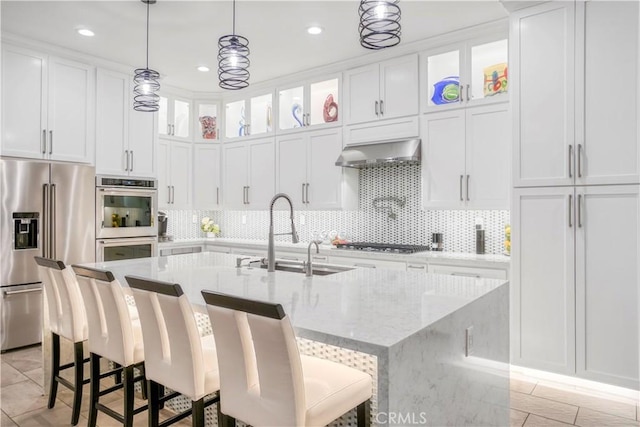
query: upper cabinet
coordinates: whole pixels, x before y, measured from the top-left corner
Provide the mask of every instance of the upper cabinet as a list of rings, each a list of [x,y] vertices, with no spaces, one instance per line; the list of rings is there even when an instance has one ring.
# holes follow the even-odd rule
[[[95,67],[86,64],[59,58],[34,51],[8,45],[2,45],[2,155],[29,158],[89,163],[93,163],[95,136]]]
[[[516,187],[583,184],[627,184],[640,182],[640,151],[638,145],[638,55],[639,51],[638,38],[639,14],[637,2],[590,2],[551,2],[519,11],[511,15],[511,49],[513,84],[513,121],[514,127],[513,182]],[[617,97],[607,97],[606,79],[613,74],[623,90]]]
[[[233,210],[255,209],[262,210],[268,209],[269,202],[275,193],[275,151],[273,138],[266,138],[257,140],[245,141],[223,145],[223,166],[222,170],[224,207]]]
[[[348,125],[386,119],[396,118],[419,114],[418,54],[413,54],[375,64],[348,70],[344,74],[344,91],[346,100],[345,115],[345,121]]]
[[[99,174],[142,177],[156,177],[155,122],[156,114],[145,112],[138,112],[133,109],[133,78],[127,74],[101,69],[97,72],[96,132],[96,172]]]
[[[265,136],[273,133],[273,93],[270,92],[225,103],[225,126],[224,130],[226,139],[232,139],[241,137],[258,136]]]
[[[221,205],[221,146],[218,144],[194,144],[193,167],[193,207],[196,209],[218,209]]]
[[[300,85],[279,90],[278,106],[278,129],[280,133],[293,130],[300,130],[306,127],[312,127],[320,125],[330,126],[340,124],[340,77],[335,76],[329,78],[312,80]]]
[[[219,120],[220,114],[220,104],[216,101],[195,101],[194,128],[194,142],[216,142],[220,140],[220,124]]]
[[[445,109],[457,108],[495,102],[508,101],[508,40],[503,34],[495,36],[478,38],[468,42],[433,50],[423,54],[421,72],[422,84],[422,107],[424,112],[441,111]]]
[[[177,97],[170,95],[161,95],[160,98],[158,116],[158,133],[161,138],[165,138],[177,140],[192,141],[191,121],[192,113],[192,101],[184,98]]]

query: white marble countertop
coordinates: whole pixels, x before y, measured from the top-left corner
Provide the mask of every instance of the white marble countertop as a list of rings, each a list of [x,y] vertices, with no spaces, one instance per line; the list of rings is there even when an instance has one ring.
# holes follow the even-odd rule
[[[306,277],[299,273],[277,272],[269,273],[264,269],[235,266],[237,256],[212,252],[106,262],[86,265],[109,270],[125,285],[124,275],[137,275],[180,284],[185,293],[194,304],[204,304],[200,290],[207,289],[247,298],[280,303],[289,315],[299,336],[370,353],[378,353],[423,329],[506,283],[502,280],[473,278],[379,269],[356,269],[327,276]]]
[[[329,244],[321,244],[319,254],[331,256],[338,256],[359,258],[421,263],[431,263],[507,269],[510,267],[510,256],[487,254],[482,255],[467,253],[445,252],[433,252],[429,251],[412,254],[398,254],[367,252],[339,249]],[[202,239],[185,239],[159,243],[159,248],[186,246],[196,244],[226,246],[237,248],[267,250],[267,241],[243,239],[219,238],[204,238]],[[278,250],[306,253],[308,242],[294,244],[289,242],[276,242],[276,256],[278,256]]]

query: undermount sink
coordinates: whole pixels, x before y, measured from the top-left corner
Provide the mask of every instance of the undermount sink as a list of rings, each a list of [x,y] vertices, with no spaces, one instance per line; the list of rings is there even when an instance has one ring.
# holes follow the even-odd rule
[[[323,264],[312,264],[312,271],[313,275],[324,276],[338,273],[352,270],[355,268],[351,267]],[[305,274],[305,269],[304,264],[300,262],[284,261],[276,260],[275,266],[275,270],[278,271],[298,273]],[[261,260],[255,261],[249,263],[249,267],[253,267],[267,269],[268,266],[265,259]]]

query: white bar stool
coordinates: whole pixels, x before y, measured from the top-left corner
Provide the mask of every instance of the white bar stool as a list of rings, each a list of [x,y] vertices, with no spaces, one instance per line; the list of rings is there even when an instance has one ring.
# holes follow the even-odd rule
[[[77,425],[79,418],[81,406],[83,385],[89,383],[88,379],[84,381],[84,363],[88,362],[89,358],[85,359],[83,355],[83,344],[88,336],[86,316],[84,306],[75,276],[71,270],[61,261],[36,256],[34,258],[38,266],[39,274],[45,290],[48,308],[52,343],[51,352],[51,372],[48,405],[50,409],[54,407],[59,383],[73,391],[74,395],[73,399],[71,425]],[[60,366],[60,336],[73,342],[74,354],[74,362]],[[74,382],[72,383],[60,376],[59,372],[74,367]]]
[[[300,355],[292,326],[281,305],[245,299],[209,291],[202,291],[210,318],[218,351],[221,388],[221,410],[226,416],[235,418],[255,427],[266,426],[324,426],[357,406],[358,427],[370,426],[369,404],[372,393],[372,379],[370,375],[341,364],[313,357]]]
[[[87,314],[88,326],[88,342],[90,354],[90,406],[88,427],[96,427],[98,410],[122,423],[127,427],[133,427],[133,416],[147,409],[147,404],[134,410],[134,382],[143,381],[143,395],[145,391],[144,360],[144,352],[141,328],[139,319],[133,320],[130,315],[130,309],[126,302],[122,287],[111,272],[77,265],[71,266],[76,274]],[[124,389],[124,413],[120,414],[99,402],[100,397],[120,389]],[[100,391],[100,380],[115,373],[122,372],[122,383]],[[100,373],[100,361],[103,357],[119,365],[116,369],[104,373]],[[138,376],[134,376],[134,367],[139,369],[144,373]]]
[[[205,401],[205,396],[219,392],[220,384],[215,343],[212,335],[201,337],[191,304],[179,285],[133,276],[125,276],[132,291],[141,320],[145,352],[145,373],[148,381],[149,399],[149,427],[165,427],[192,414],[192,426],[204,427],[205,423],[205,407],[220,401],[219,394]],[[159,423],[159,411],[160,403],[173,398],[180,394],[190,398],[192,402],[191,410],[185,411]],[[167,396],[159,396],[159,384],[176,392]],[[222,418],[219,413],[219,425],[222,425]]]

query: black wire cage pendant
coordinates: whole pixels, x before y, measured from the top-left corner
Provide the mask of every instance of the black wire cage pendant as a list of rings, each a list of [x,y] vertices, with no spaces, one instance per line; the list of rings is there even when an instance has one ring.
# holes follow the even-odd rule
[[[224,89],[231,90],[237,90],[245,88],[249,86],[249,80],[250,76],[249,69],[250,62],[249,57],[249,42],[247,38],[235,34],[235,0],[233,2],[233,30],[231,35],[226,35],[219,38],[218,43],[218,70],[219,86]]]
[[[146,34],[146,68],[136,68],[134,78],[134,110],[144,112],[155,112],[159,110],[159,103],[160,97],[157,92],[159,91],[160,85],[158,80],[160,76],[159,72],[148,68],[149,46],[149,8],[150,4],[155,4],[157,0],[140,0],[147,5]]]
[[[401,37],[401,27],[400,23],[401,15],[401,11],[398,5],[399,0],[361,0],[359,8],[360,21],[359,26],[360,44],[367,49],[377,50],[395,46],[400,43]]]

